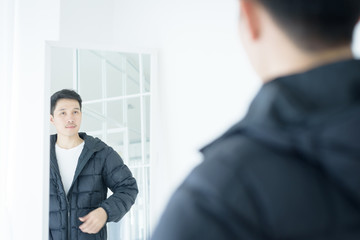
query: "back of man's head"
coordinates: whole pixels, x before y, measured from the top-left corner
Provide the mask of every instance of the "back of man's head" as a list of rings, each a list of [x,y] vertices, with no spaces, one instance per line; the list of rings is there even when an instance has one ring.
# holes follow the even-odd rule
[[[327,49],[351,43],[354,28],[360,16],[360,0],[247,0],[250,1],[256,1],[265,7],[275,21],[296,44],[303,49],[309,51],[314,51]]]

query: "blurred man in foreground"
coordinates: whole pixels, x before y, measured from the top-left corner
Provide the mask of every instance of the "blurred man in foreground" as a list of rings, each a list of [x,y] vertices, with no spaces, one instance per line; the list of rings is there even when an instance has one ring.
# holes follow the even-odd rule
[[[360,14],[360,0],[240,0],[240,30],[243,44],[254,67],[264,83],[251,105],[245,118],[213,142],[202,149],[204,160],[186,179],[172,197],[153,235],[153,240],[270,239],[336,239],[341,240],[360,239],[360,60],[354,60],[351,50],[352,34]]]

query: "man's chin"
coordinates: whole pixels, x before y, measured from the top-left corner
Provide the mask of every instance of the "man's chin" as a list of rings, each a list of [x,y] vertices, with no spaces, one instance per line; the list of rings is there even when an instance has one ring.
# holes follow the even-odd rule
[[[71,131],[67,131],[59,133],[59,134],[64,136],[65,137],[71,137],[78,136],[78,130],[73,129],[75,130]]]

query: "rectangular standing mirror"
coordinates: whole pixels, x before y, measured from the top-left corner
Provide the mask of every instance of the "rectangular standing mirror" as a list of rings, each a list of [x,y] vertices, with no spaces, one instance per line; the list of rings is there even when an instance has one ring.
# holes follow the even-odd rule
[[[150,200],[151,184],[150,177],[152,157],[150,149],[152,144],[150,134],[151,129],[152,95],[152,84],[155,73],[156,53],[149,51],[119,51],[65,46],[55,43],[50,43],[48,47],[50,62],[50,69],[49,73],[50,81],[50,95],[57,91],[65,88],[77,91],[83,99],[83,117],[80,131],[99,138],[117,151],[133,174],[137,181],[139,193],[135,203],[131,209],[119,223],[108,223],[108,239],[112,240],[133,239],[150,239],[150,210],[151,204]],[[55,129],[51,129],[50,133],[55,133]]]

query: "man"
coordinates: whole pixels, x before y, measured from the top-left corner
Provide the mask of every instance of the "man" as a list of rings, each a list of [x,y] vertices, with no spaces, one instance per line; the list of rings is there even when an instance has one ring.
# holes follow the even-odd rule
[[[64,89],[53,94],[51,98],[51,110],[50,121],[55,126],[57,134],[51,136],[50,141],[50,203],[49,240],[107,240],[106,222],[119,221],[134,203],[138,192],[137,184],[130,171],[121,158],[113,149],[97,138],[92,137],[84,133],[79,133],[82,117],[82,99],[75,91]],[[107,191],[108,188],[114,193],[107,199]]]
[[[255,69],[264,83],[251,105],[245,118],[216,140],[201,150],[205,159],[186,179],[172,197],[153,235],[153,240],[167,240],[278,239],[336,239],[341,240],[360,239],[360,60],[354,60],[351,51],[352,34],[360,14],[360,0],[240,0],[240,30],[244,46]]]

